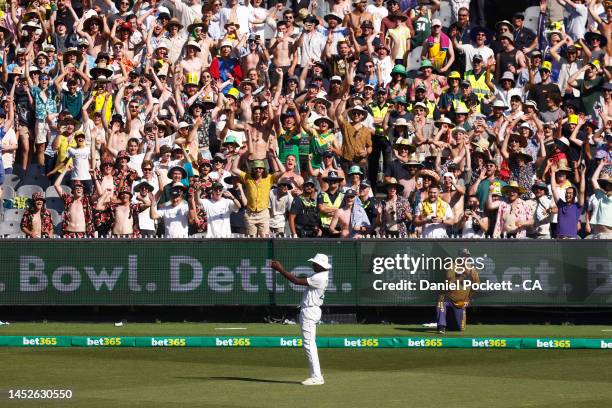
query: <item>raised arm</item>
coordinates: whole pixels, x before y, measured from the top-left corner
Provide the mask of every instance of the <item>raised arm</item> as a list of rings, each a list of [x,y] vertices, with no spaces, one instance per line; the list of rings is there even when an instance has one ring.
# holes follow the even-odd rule
[[[294,284],[304,286],[308,286],[307,278],[299,278],[288,272],[280,262],[276,260],[274,260],[270,263],[270,267],[280,273],[288,280]]]

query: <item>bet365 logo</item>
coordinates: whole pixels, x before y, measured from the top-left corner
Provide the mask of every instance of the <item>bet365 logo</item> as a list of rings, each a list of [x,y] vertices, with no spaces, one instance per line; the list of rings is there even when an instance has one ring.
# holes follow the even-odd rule
[[[111,338],[107,337],[95,338],[89,338],[88,336],[87,341],[87,346],[107,346],[105,347],[112,346],[121,346],[121,338]]]
[[[158,339],[152,338],[151,341],[151,346],[156,347],[185,347],[186,345],[186,339],[184,338],[168,338]]]
[[[378,347],[379,345],[379,339],[375,338],[371,338],[353,339],[345,338],[344,341],[344,347],[354,347],[358,348],[363,347]]]
[[[296,339],[290,339],[280,338],[280,346],[283,347],[302,347],[303,343],[303,341],[304,340],[295,338]]]
[[[215,341],[216,346],[225,347],[250,347],[251,343],[251,342],[250,338],[246,338],[243,337],[239,338],[216,338]]]
[[[33,338],[23,337],[22,340],[22,344],[25,346],[56,346],[57,344],[57,338],[55,337],[37,337]]]

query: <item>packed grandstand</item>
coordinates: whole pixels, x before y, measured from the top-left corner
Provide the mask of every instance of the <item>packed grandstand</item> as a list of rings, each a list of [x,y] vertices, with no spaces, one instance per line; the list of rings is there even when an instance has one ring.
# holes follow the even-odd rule
[[[2,205],[1,236],[40,238],[141,237],[306,237],[499,238],[612,238],[612,37],[612,1],[548,0],[526,2],[531,6],[514,11],[499,21],[487,21],[487,1],[383,0],[263,2],[259,0],[162,1],[93,0],[89,2],[9,0],[0,14],[0,42],[2,65],[0,114]]]

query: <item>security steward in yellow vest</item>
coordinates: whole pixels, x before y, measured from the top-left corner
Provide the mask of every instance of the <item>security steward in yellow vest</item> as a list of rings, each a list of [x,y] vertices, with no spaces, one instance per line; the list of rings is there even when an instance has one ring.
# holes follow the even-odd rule
[[[472,88],[472,92],[478,97],[480,103],[484,98],[488,98],[491,94],[491,90],[487,84],[486,75],[487,75],[482,56],[478,54],[475,54],[472,60],[473,69],[465,72],[464,79],[470,82]]]
[[[462,95],[460,99],[452,101],[452,107],[453,112],[457,112],[462,110],[469,111],[473,105],[477,105],[476,113],[482,113],[481,104],[477,96],[472,90],[471,82],[468,80],[463,80],[461,83]]]
[[[428,109],[427,119],[433,119],[435,111],[437,110],[437,106],[435,102],[431,101],[426,98],[426,93],[427,89],[423,83],[421,83],[416,87],[415,92],[415,101],[410,103],[410,107],[406,109],[411,113],[416,103],[420,102],[426,105]]]
[[[327,176],[322,179],[329,185],[327,192],[321,192],[318,197],[317,201],[320,217],[323,236],[328,237],[330,236],[329,227],[336,210],[340,207],[344,198],[344,194],[340,190],[340,183],[345,179],[338,175],[337,171],[329,171]]]
[[[376,97],[376,101],[371,103],[369,107],[373,115],[375,132],[372,141],[372,152],[368,158],[369,162],[368,167],[368,177],[375,185],[378,174],[380,158],[382,154],[384,168],[391,162],[392,156],[391,143],[388,135],[383,128],[383,123],[386,115],[390,108],[390,105],[387,101],[387,93],[386,89],[381,87],[377,90]]]

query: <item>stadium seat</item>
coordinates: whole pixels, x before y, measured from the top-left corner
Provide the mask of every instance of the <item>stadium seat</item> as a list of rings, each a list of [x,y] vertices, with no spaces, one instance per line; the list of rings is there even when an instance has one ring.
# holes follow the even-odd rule
[[[29,198],[31,197],[33,193],[37,192],[44,193],[44,192],[43,188],[37,185],[33,185],[29,184],[27,185],[23,185],[18,188],[17,191],[16,195],[19,196],[24,196]]]
[[[55,226],[62,222],[62,217],[57,210],[48,208],[48,209],[51,214],[52,221],[54,226]]]
[[[25,176],[40,176],[45,174],[45,169],[39,165],[34,163],[31,163],[26,171]]]
[[[51,197],[46,199],[46,206],[48,209],[52,209],[56,211],[60,214],[64,211],[64,204],[62,199],[57,197]]]
[[[448,28],[452,23],[452,13],[450,3],[445,0],[440,1],[440,9],[433,14],[432,19],[436,18],[440,19],[444,28]]]
[[[20,222],[22,218],[25,211],[24,209],[6,209],[4,212],[4,221],[8,221],[13,222],[13,221]]]
[[[10,186],[14,188],[18,187],[17,186],[20,182],[20,178],[18,175],[14,174],[6,174],[5,177],[3,184],[4,188],[6,186]]]
[[[420,69],[420,65],[422,60],[421,58],[422,46],[419,46],[412,50],[409,54],[408,58],[407,71],[416,70]]]
[[[539,18],[540,14],[540,10],[538,6],[534,6],[526,9],[524,13],[524,27],[528,28],[536,33],[537,33]]]
[[[29,185],[34,185],[39,187],[43,190],[42,192],[51,184],[46,176],[42,175],[26,175],[23,180],[21,184],[22,186]]]
[[[15,195],[15,191],[13,187],[14,186],[7,185],[3,185],[2,188],[2,199],[12,199]]]
[[[0,236],[2,236],[6,237],[10,235],[18,234],[22,234],[20,227],[20,221],[3,221],[0,225]]]
[[[48,198],[55,197],[59,197],[58,193],[53,185],[50,186],[45,189],[45,197]],[[67,194],[70,195],[72,191],[70,187],[66,185],[61,185],[62,190]]]

